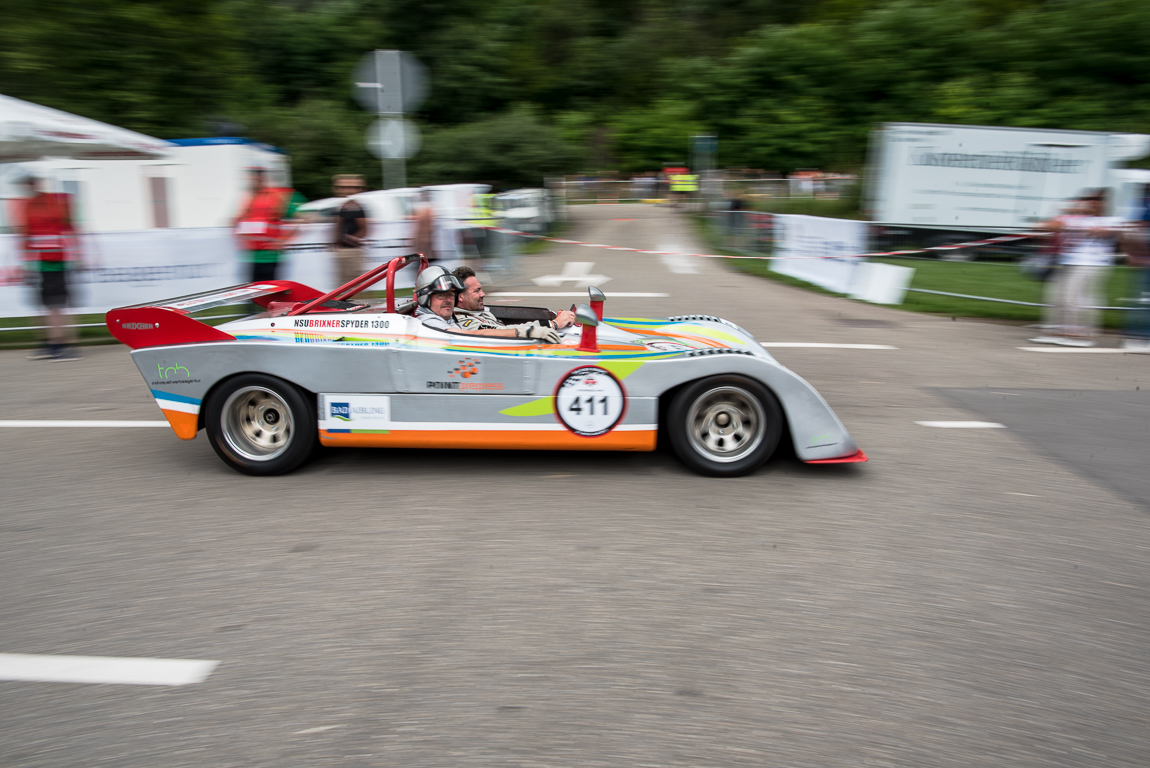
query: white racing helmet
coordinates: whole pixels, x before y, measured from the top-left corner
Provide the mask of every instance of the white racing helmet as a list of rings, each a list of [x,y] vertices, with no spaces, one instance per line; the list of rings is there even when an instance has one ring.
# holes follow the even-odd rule
[[[430,295],[434,293],[455,292],[461,291],[465,288],[454,275],[442,266],[434,265],[426,268],[416,278],[414,295],[418,305],[422,307],[428,307]]]

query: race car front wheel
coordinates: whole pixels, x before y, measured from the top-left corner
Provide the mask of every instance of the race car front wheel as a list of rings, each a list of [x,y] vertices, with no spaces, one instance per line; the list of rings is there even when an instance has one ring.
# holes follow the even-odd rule
[[[316,410],[297,388],[281,379],[260,374],[247,374],[232,378],[211,393],[206,404],[206,429],[213,448],[223,461],[238,471],[252,475],[275,475],[291,472],[310,457],[317,440]]]
[[[756,381],[740,376],[718,376],[701,380],[688,385],[675,395],[668,410],[668,435],[674,451],[687,466],[702,474],[714,476],[733,477],[751,472],[765,462],[775,451],[783,431],[783,416],[777,400],[768,389]]]

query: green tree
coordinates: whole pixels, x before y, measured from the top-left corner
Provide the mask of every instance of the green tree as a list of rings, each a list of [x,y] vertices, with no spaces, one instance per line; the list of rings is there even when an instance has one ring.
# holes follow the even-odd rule
[[[16,5],[8,1],[0,17],[0,92],[163,137],[198,135],[205,131],[207,118],[227,112],[250,88],[244,58],[236,48],[232,25],[218,0],[56,0],[44,3]]]
[[[527,110],[519,109],[468,124],[428,132],[424,139],[422,152],[409,164],[409,174],[413,183],[424,184],[462,182],[468,181],[490,183],[502,188],[541,187],[546,176],[572,171],[576,156],[574,149],[563,141],[556,129],[545,124]]]

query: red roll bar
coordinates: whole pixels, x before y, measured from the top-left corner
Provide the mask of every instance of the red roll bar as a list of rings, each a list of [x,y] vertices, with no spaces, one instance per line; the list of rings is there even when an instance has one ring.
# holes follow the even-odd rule
[[[395,313],[395,300],[394,281],[396,272],[411,263],[405,260],[402,264],[399,264],[400,258],[391,260],[388,265],[386,279],[386,311],[389,313]],[[422,252],[405,257],[400,257],[404,259],[410,259],[417,256],[420,262],[419,273],[428,267],[428,259]]]
[[[335,300],[342,300],[367,289],[386,276],[386,312],[395,312],[394,276],[397,271],[417,260],[420,264],[420,272],[428,266],[427,258],[421,252],[394,258],[386,264],[382,264],[330,292],[297,306],[287,313],[289,317],[304,314],[328,301]]]

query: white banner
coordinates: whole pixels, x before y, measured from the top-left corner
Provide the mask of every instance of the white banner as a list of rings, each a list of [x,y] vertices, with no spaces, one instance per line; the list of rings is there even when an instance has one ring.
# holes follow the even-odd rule
[[[784,257],[770,262],[773,271],[803,280],[837,293],[850,293],[856,276],[856,270],[865,260],[857,255],[866,252],[867,222],[801,215],[776,215],[775,220],[776,229],[781,231],[777,238],[777,255]]]
[[[1089,188],[1112,186],[1111,165],[1117,160],[1142,158],[1150,148],[1150,136],[1079,131],[904,123],[887,123],[872,137],[871,200],[878,221],[891,224],[984,230],[1028,228],[1060,211],[1072,197]]]
[[[80,268],[72,274],[72,306],[68,312],[75,314],[102,313],[119,306],[145,303],[245,283],[250,280],[250,264],[237,248],[237,241],[229,228],[167,229],[81,235],[80,240]],[[327,291],[336,287],[336,274],[328,244],[332,234],[332,224],[306,224],[288,246],[278,276]],[[29,317],[41,314],[37,287],[26,283],[19,235],[0,235],[0,317]],[[412,222],[374,222],[369,233],[371,240],[365,267],[372,267],[410,251]],[[396,283],[401,287],[412,287],[416,268],[410,267],[401,272]]]

